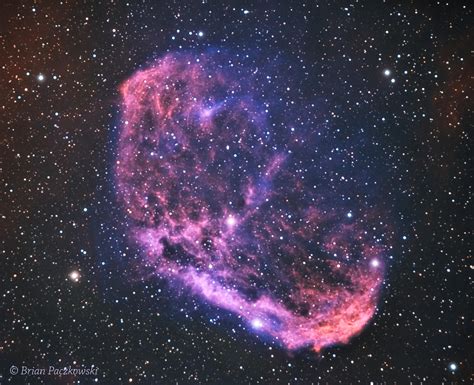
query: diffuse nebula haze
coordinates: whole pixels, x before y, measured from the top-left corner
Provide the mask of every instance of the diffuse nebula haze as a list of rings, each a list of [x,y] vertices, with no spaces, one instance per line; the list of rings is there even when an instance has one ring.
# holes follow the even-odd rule
[[[262,101],[255,69],[235,64],[223,53],[181,53],[166,55],[135,74],[122,84],[122,116],[115,173],[118,198],[127,216],[131,236],[143,251],[144,262],[152,266],[157,275],[170,281],[178,290],[184,288],[209,303],[236,314],[254,331],[268,335],[290,350],[309,346],[318,351],[327,346],[346,342],[359,333],[374,315],[384,274],[385,247],[376,241],[367,222],[356,220],[333,200],[321,197],[323,189],[317,188],[311,176],[305,176],[301,170],[310,167],[309,173],[322,173],[321,169],[310,164],[317,142],[314,135],[315,127],[298,127],[299,135],[292,136],[292,129],[274,119],[270,104]]]

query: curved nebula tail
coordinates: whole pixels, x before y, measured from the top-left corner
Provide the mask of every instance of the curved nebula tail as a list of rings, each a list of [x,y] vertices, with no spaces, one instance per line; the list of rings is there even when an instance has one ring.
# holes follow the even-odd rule
[[[178,289],[183,289],[217,307],[230,311],[246,322],[250,330],[268,335],[289,350],[310,347],[317,351],[334,344],[345,343],[362,331],[374,314],[384,276],[385,246],[376,241],[362,208],[351,208],[360,218],[354,218],[336,204],[335,191],[316,185],[317,175],[325,171],[310,162],[319,143],[313,139],[315,127],[302,127],[298,135],[272,115],[271,102],[265,101],[252,69],[238,63],[225,53],[170,53],[138,71],[121,85],[122,115],[115,174],[118,198],[127,217],[130,235],[142,250],[145,262],[153,266],[157,276],[167,279]]]

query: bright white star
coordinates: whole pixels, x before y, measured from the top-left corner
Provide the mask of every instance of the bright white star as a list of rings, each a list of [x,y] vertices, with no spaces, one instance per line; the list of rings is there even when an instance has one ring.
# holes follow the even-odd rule
[[[236,225],[236,221],[235,216],[234,218],[231,214],[226,220],[226,224],[230,227],[232,227]]]
[[[375,259],[372,259],[370,263],[372,267],[378,267],[380,264],[379,260]]]
[[[70,271],[69,278],[73,281],[78,282],[80,278],[81,277],[79,272],[75,270],[71,272]]]
[[[253,328],[258,329],[262,328],[263,327],[263,323],[260,319],[256,318],[257,319],[253,319],[251,323]]]

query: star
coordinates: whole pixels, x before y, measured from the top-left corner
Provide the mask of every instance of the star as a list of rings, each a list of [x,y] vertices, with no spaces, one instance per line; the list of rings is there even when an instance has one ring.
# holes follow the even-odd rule
[[[80,273],[76,270],[74,270],[69,273],[69,279],[75,282],[78,282],[81,277]]]
[[[226,224],[230,227],[234,227],[235,226],[237,222],[234,216],[230,215],[231,216],[228,216],[226,220]]]
[[[370,263],[372,267],[378,267],[380,265],[380,261],[377,259],[372,259]]]
[[[251,324],[254,329],[259,329],[263,327],[263,322],[259,319],[257,318],[252,320]]]

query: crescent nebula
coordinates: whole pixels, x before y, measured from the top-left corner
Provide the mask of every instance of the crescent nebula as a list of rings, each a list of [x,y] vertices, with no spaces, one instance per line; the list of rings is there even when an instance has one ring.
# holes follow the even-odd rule
[[[169,281],[172,286],[240,317],[252,332],[269,336],[289,351],[309,346],[316,351],[328,346],[347,342],[362,331],[374,315],[383,281],[387,248],[371,232],[370,220],[363,207],[348,208],[337,204],[336,192],[320,185],[322,169],[310,161],[318,145],[316,129],[307,123],[288,125],[283,121],[281,111],[272,110],[272,101],[263,94],[262,73],[225,53],[211,52],[196,54],[188,52],[167,54],[139,70],[121,85],[121,117],[115,169],[116,193],[127,219],[130,236],[142,251],[143,262],[152,267],[156,275]],[[273,93],[284,93],[285,87],[275,87]]]

